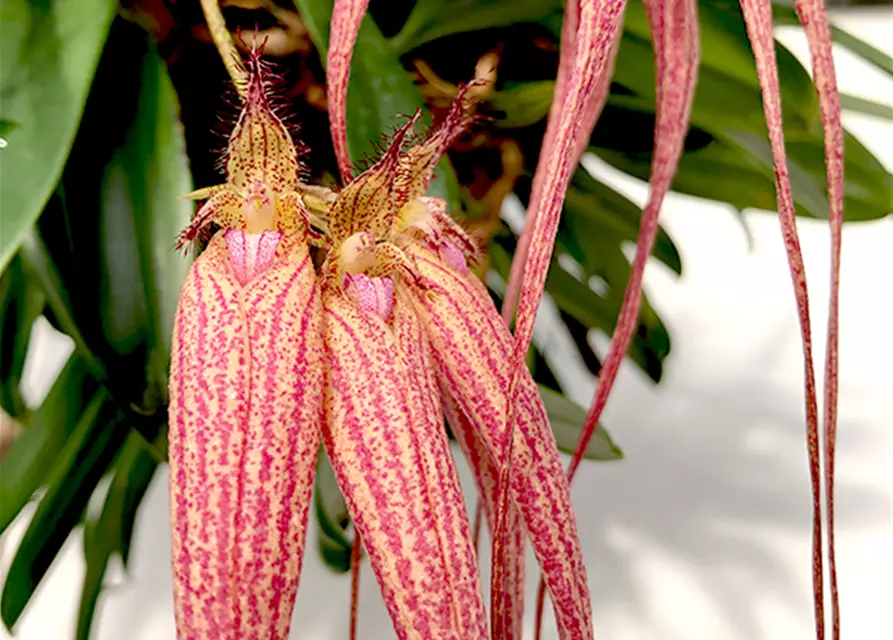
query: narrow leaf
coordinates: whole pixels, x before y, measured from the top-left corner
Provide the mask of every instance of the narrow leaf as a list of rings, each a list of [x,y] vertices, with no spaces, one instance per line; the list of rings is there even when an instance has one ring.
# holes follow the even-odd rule
[[[126,567],[132,534],[138,509],[159,464],[152,451],[139,434],[130,433],[115,467],[114,476],[110,485],[102,511],[96,521],[88,521],[84,533],[84,556],[87,564],[82,590],[75,636],[76,640],[89,640],[93,621],[108,563],[113,554],[118,554]]]
[[[84,409],[97,390],[98,385],[90,375],[84,361],[74,354],[63,368],[42,404],[32,416],[4,460],[0,480],[0,534],[6,529],[37,490],[46,483],[61,456],[67,441],[79,423]]]
[[[114,459],[128,432],[128,428],[117,419],[115,409],[101,390],[93,398],[85,410],[74,432],[62,451],[49,479],[48,487],[20,543],[6,575],[0,606],[4,624],[11,630],[15,624],[73,528],[77,525],[95,487]]]

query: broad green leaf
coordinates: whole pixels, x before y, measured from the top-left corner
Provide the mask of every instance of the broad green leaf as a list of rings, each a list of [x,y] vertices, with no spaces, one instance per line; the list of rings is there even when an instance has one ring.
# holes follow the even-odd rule
[[[350,523],[346,504],[325,451],[321,449],[318,458],[314,497],[316,515],[319,525],[317,544],[320,555],[328,566],[336,572],[343,573],[350,570],[352,540],[347,537],[346,530]]]
[[[367,15],[360,28],[353,54],[347,97],[347,135],[350,158],[356,163],[375,158],[378,153],[378,147],[385,137],[417,110],[424,107],[423,99],[400,62],[399,55],[375,24],[371,16]],[[327,50],[329,26],[331,18],[332,0],[296,0],[297,6],[323,61]],[[459,196],[457,178],[447,158],[443,158],[438,165],[438,171],[428,190],[428,195],[445,198],[453,209],[458,208]],[[425,110],[422,127],[430,123],[430,115]]]
[[[3,213],[3,231],[0,235],[0,269],[5,267],[44,207],[58,179],[74,137],[100,53],[117,6],[112,0],[70,0],[65,2],[37,3],[24,0],[4,0],[1,19],[5,27],[0,51],[3,62],[0,78],[0,119],[18,124],[6,133],[7,146],[0,150],[0,208]]]
[[[88,640],[108,562],[114,554],[118,554],[126,568],[133,530],[138,509],[159,464],[145,442],[138,434],[132,433],[127,439],[114,468],[114,476],[109,487],[105,502],[99,517],[86,523],[84,533],[84,552],[86,568],[81,597],[75,637],[79,640]]]
[[[561,0],[419,0],[400,32],[392,39],[395,49],[402,55],[426,43],[453,34],[499,27],[505,27],[524,22],[537,22],[556,13],[560,14],[563,8]]]
[[[538,385],[559,450],[569,454],[575,451],[581,429],[585,421],[586,410],[564,396],[542,385]],[[613,441],[609,433],[599,424],[584,453],[584,459],[599,461],[619,460],[623,458],[623,452]]]
[[[19,387],[30,340],[33,323],[42,312],[45,305],[45,297],[42,290],[26,267],[20,256],[15,255],[0,278],[0,350],[0,405],[10,416],[17,418],[23,415],[26,409]]]
[[[150,383],[155,390],[158,404],[165,403],[167,370],[173,321],[180,290],[190,262],[173,250],[173,242],[180,230],[189,223],[193,205],[179,197],[192,189],[176,94],[160,57],[151,47],[143,59],[141,88],[138,107],[130,132],[107,170],[109,179],[123,178],[126,199],[110,210],[104,207],[106,215],[132,220],[133,253],[125,251],[121,242],[105,244],[109,274],[113,272],[122,256],[128,263],[120,267],[135,269],[140,301],[145,305],[149,330],[147,334]],[[121,306],[116,301],[111,307]]]
[[[89,373],[84,361],[76,355],[72,355],[60,373],[40,407],[31,415],[3,462],[0,474],[0,534],[6,529],[38,489],[45,484],[48,476],[59,458],[68,439],[79,423],[81,415],[90,398],[96,393],[98,385]]]
[[[80,520],[91,495],[97,484],[114,460],[129,430],[117,417],[117,412],[105,393],[100,391],[90,402],[58,458],[48,479],[48,486],[22,539],[7,572],[0,602],[0,614],[6,627],[11,630],[70,533]]]

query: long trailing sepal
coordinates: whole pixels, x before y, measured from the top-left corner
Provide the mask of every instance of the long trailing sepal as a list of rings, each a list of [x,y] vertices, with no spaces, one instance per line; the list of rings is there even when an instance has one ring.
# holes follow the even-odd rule
[[[572,479],[597,425],[636,327],[641,298],[644,270],[657,234],[659,213],[676,171],[688,129],[699,64],[699,42],[696,0],[643,0],[652,33],[655,55],[657,116],[654,136],[655,140],[650,180],[651,194],[642,216],[635,256],[610,348],[600,371],[594,397],[568,470],[568,475]]]
[[[335,268],[324,286],[324,329],[327,363],[325,401],[324,444],[354,522],[365,547],[399,638],[488,638],[474,549],[457,475],[447,441],[425,340],[413,309],[395,295],[391,278],[358,274],[342,276]]]
[[[824,476],[828,546],[827,551],[831,613],[832,639],[838,640],[840,636],[840,618],[835,549],[834,492],[835,457],[837,428],[839,324],[839,287],[844,195],[844,131],[842,126],[840,101],[832,52],[832,41],[829,21],[823,0],[794,0],[795,9],[806,34],[811,58],[815,86],[817,91],[824,135],[824,147],[829,199],[829,220],[831,244],[831,268],[823,402]]]
[[[767,0],[740,0],[748,34],[755,57],[757,72],[763,96],[764,112],[773,155],[779,218],[795,294],[804,358],[806,430],[813,512],[812,564],[813,568],[814,612],[817,638],[824,638],[824,594],[820,460],[820,449],[818,423],[817,393],[813,361],[811,327],[806,276],[799,240],[786,156],[783,127],[781,97],[772,28],[771,3]]]

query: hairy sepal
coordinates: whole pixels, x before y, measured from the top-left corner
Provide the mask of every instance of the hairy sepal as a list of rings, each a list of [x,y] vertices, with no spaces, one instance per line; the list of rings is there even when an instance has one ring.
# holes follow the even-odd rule
[[[813,508],[813,539],[812,552],[813,568],[814,612],[817,638],[824,638],[824,595],[820,458],[818,423],[817,394],[813,362],[811,328],[806,277],[797,230],[795,213],[786,158],[779,83],[772,27],[771,3],[767,0],[741,0],[741,6],[754,55],[763,98],[764,113],[773,154],[779,219],[794,288],[804,356],[804,373],[807,441]]]
[[[273,264],[243,287],[233,272],[223,232],[218,234],[195,262],[183,286],[173,335],[169,414],[171,519],[176,623],[179,636],[191,638],[257,637],[287,639],[302,561],[308,511],[320,438],[321,385],[320,302],[313,269],[305,246],[291,237],[281,239]]]
[[[334,149],[342,179],[346,184],[353,176],[347,143],[346,115],[347,109],[347,94],[352,54],[360,26],[368,8],[369,0],[335,0],[333,6],[326,68],[326,86],[329,117]]]
[[[432,348],[440,385],[447,400],[466,420],[485,448],[495,469],[502,469],[508,436],[506,390],[512,375],[508,360],[511,350],[511,337],[482,284],[470,272],[460,273],[446,266],[434,252],[422,247],[413,247],[410,251],[421,275],[434,285],[429,292],[413,297]],[[568,484],[536,384],[525,368],[516,400],[514,437],[515,467],[510,489],[511,499],[520,512],[552,597],[561,638],[587,639],[592,637],[590,596]]]
[[[840,637],[840,619],[835,550],[834,495],[835,456],[837,428],[839,323],[839,281],[844,199],[844,141],[840,102],[832,51],[830,25],[823,0],[794,0],[794,6],[806,34],[810,52],[814,81],[817,91],[824,135],[824,147],[829,199],[829,220],[831,240],[831,265],[828,321],[825,363],[823,419],[824,457],[824,476],[828,544],[827,551],[831,612],[832,637],[836,640]]]
[[[443,428],[443,418],[421,328],[412,308],[397,299],[390,325],[376,314],[362,310],[342,293],[334,279],[324,295],[324,332],[328,361],[325,397],[324,443],[353,520],[362,539],[399,638],[487,638],[487,629],[473,545],[456,472]]]

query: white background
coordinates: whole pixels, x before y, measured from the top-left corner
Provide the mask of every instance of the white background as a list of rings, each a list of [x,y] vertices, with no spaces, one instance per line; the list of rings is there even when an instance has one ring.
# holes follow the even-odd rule
[[[597,636],[609,640],[794,640],[813,637],[810,571],[810,504],[804,439],[801,349],[786,261],[775,216],[751,211],[745,217],[755,243],[749,248],[738,217],[727,208],[684,197],[670,197],[662,220],[683,254],[685,275],[677,280],[660,265],[651,263],[645,282],[651,300],[670,328],[674,343],[661,386],[651,385],[635,367],[623,367],[604,419],[626,454],[626,461],[607,465],[585,464],[573,487],[593,595]],[[841,310],[840,431],[838,453],[838,555],[845,640],[893,639],[893,500],[893,343],[892,339],[893,217],[882,221],[848,226],[844,234]],[[100,640],[173,640],[166,473],[159,473],[139,513],[129,575],[114,567],[98,618],[95,637]],[[72,637],[83,570],[79,532],[71,538],[15,631],[21,640],[52,640]],[[329,573],[315,554],[312,532],[291,637],[311,640],[346,639],[350,578]],[[800,221],[801,236],[809,279],[817,355],[823,357],[829,259],[827,227],[816,221]],[[893,102],[893,82],[846,53],[837,56],[841,90],[880,101]],[[880,10],[837,13],[834,21],[883,49],[892,52],[893,12]],[[393,638],[372,574],[364,564],[360,617],[361,639]],[[845,123],[891,169],[893,165],[893,127],[888,123],[847,114]],[[29,371],[32,393],[39,396],[67,348],[65,341],[48,335],[34,355]],[[573,363],[564,366],[562,378],[576,399],[586,406],[595,382]],[[641,204],[646,188],[594,162],[594,169]],[[0,567],[6,568],[31,512],[29,508],[2,539]],[[540,325],[539,339],[547,339],[552,355],[566,361],[564,337],[548,330],[547,322]],[[796,32],[784,31],[781,37],[805,60],[805,40]],[[529,571],[528,631],[537,574]],[[555,637],[550,618],[545,637]]]

